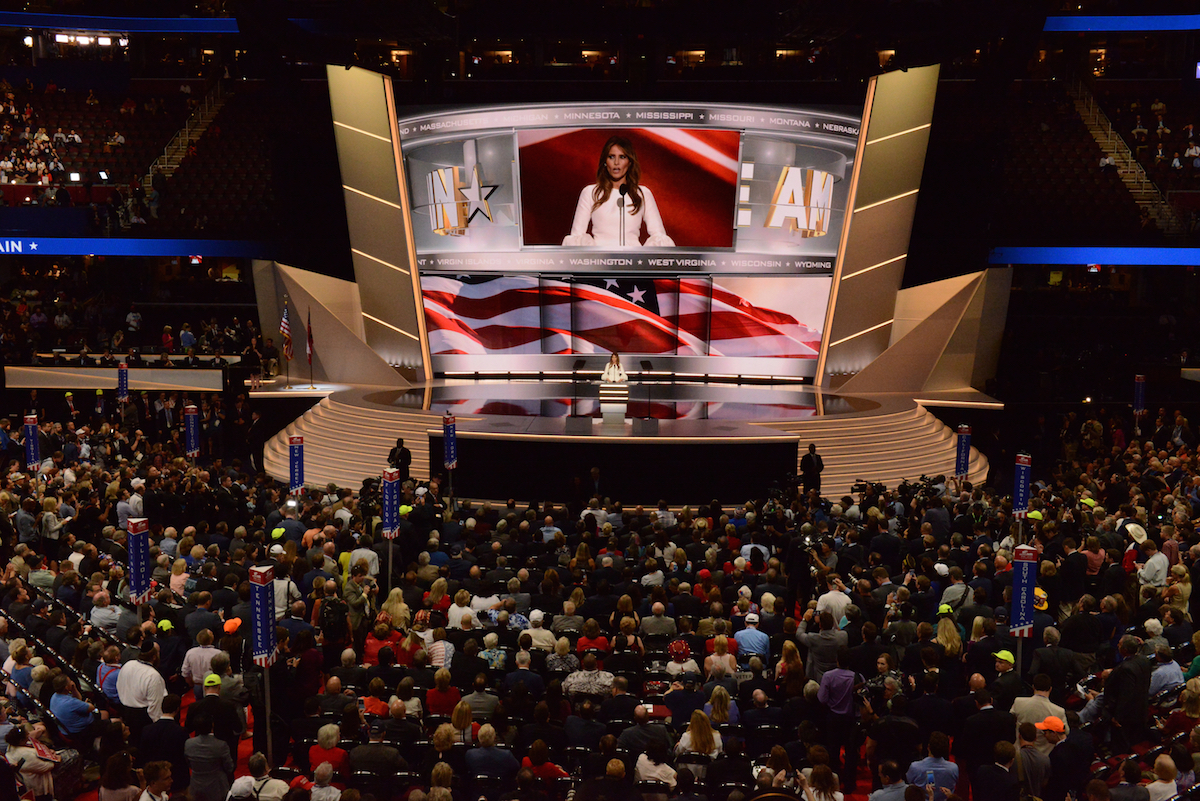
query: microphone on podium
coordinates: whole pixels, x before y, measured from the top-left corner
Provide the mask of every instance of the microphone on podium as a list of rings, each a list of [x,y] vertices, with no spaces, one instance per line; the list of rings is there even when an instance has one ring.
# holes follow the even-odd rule
[[[625,197],[628,192],[628,187],[624,184],[619,185],[619,197],[617,203],[620,222],[619,235],[619,242],[620,246],[625,246],[624,213]]]

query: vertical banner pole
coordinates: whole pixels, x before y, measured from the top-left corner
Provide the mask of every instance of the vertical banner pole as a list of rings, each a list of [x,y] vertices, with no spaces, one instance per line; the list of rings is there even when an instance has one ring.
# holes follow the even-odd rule
[[[198,408],[192,404],[184,406],[185,449],[186,457],[192,459],[194,464],[200,454],[200,430]]]
[[[399,500],[400,474],[399,470],[389,468],[382,471],[381,498],[382,535],[388,542],[388,590],[392,589],[393,575],[394,548],[392,541],[397,537],[399,528]]]
[[[118,402],[122,404],[129,402],[129,371],[127,363],[121,362],[118,366],[117,397]]]
[[[957,431],[955,477],[961,480],[966,480],[968,476],[972,428],[968,425],[958,425]]]
[[[1141,421],[1146,415],[1146,400],[1145,396],[1146,384],[1146,375],[1135,375],[1133,412],[1134,412],[1135,425],[1134,432],[1136,436],[1141,436]]]
[[[453,472],[457,465],[456,421],[454,416],[447,412],[443,418],[444,462],[444,466],[449,472],[449,492],[453,497]]]
[[[275,633],[274,594],[273,588],[274,568],[268,565],[250,567],[250,574],[253,630],[252,635],[252,657],[255,664],[263,669],[265,721],[255,721],[255,726],[264,725],[266,729],[267,757],[269,764],[274,764],[271,722],[270,668],[278,656],[278,651]]]
[[[290,473],[289,492],[293,495],[299,495],[304,489],[304,452],[302,436],[289,436],[289,463]]]
[[[1029,502],[1031,479],[1031,455],[1021,451],[1016,457],[1013,499],[1013,513],[1020,523],[1018,531],[1018,544],[1023,544],[1023,524],[1027,515]]]
[[[26,469],[31,472],[36,471],[41,465],[40,451],[40,443],[38,437],[38,418],[36,414],[24,415],[24,431],[26,463]]]
[[[1024,640],[1032,636],[1037,568],[1039,563],[1037,549],[1023,544],[1017,546],[1014,553],[1013,604],[1009,630],[1012,635],[1018,638],[1017,645],[1017,670],[1022,668],[1022,645]]]
[[[151,580],[151,566],[149,551],[148,518],[130,518],[128,522],[127,539],[129,562],[130,601],[136,606],[149,602],[152,593]]]

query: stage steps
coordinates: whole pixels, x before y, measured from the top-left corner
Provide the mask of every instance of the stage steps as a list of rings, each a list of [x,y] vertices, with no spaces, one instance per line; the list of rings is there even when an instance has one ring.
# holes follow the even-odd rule
[[[798,438],[800,457],[813,442],[826,463],[822,481],[823,495],[836,498],[849,493],[850,487],[860,479],[895,487],[902,479],[915,480],[921,475],[949,475],[953,472],[956,444],[952,430],[914,401],[889,399],[877,412],[755,423],[756,427],[785,432]],[[267,443],[264,462],[268,473],[282,481],[288,480],[287,437],[298,435],[305,436],[305,473],[308,484],[315,486],[330,483],[357,489],[365,476],[379,475],[397,438],[403,438],[412,455],[411,475],[422,480],[430,475],[428,432],[441,430],[441,418],[437,413],[399,407],[388,408],[341,400],[337,394],[324,398]],[[972,448],[969,478],[976,483],[985,479],[989,468],[987,458]],[[459,417],[460,425],[473,418]]]

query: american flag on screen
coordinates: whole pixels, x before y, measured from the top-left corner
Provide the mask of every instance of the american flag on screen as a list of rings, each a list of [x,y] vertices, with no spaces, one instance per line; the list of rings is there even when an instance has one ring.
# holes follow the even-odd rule
[[[603,352],[692,355],[817,358],[821,334],[786,313],[757,306],[705,279],[599,277],[566,281],[525,276],[425,276],[421,279],[431,354],[508,355],[530,353],[566,354]]]

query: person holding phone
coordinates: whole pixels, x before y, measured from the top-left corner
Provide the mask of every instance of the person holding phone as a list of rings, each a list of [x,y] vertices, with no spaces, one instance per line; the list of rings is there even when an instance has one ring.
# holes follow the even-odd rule
[[[906,780],[909,784],[917,784],[933,788],[933,801],[943,801],[952,793],[957,785],[959,774],[959,766],[948,759],[950,752],[949,740],[946,734],[935,730],[930,735],[928,745],[928,755],[923,759],[912,763],[907,771]]]

